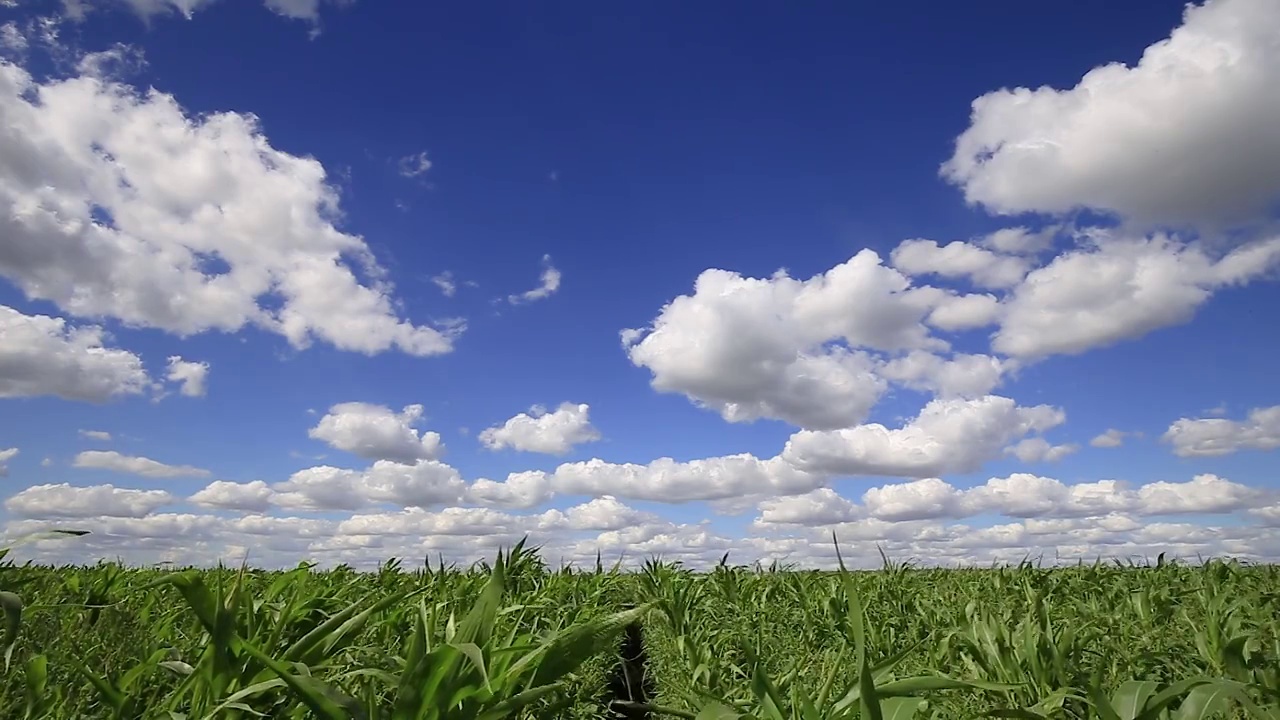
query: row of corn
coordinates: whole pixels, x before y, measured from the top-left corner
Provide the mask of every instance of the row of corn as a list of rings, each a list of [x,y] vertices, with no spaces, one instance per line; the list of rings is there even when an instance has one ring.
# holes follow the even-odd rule
[[[300,566],[287,572],[226,568],[165,571],[105,563],[57,568],[6,562],[0,549],[0,605],[4,613],[0,718],[230,718],[383,718],[396,720],[625,717],[788,720],[1008,717],[1125,720],[1280,717],[1280,568],[1216,561],[1194,565],[1159,562],[1139,567],[1099,563],[1051,570],[1030,565],[968,570],[918,568],[888,563],[881,570],[826,572],[720,565],[705,573],[654,560],[635,573],[612,568],[550,570],[522,543],[471,569],[427,565],[408,569],[391,560],[374,573]],[[625,634],[643,631],[644,655],[639,664],[619,651]]]

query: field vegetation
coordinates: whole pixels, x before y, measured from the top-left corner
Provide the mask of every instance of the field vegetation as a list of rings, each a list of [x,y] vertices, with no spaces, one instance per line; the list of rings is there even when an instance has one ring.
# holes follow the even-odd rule
[[[234,568],[164,570],[110,565],[51,567],[0,561],[0,600],[5,616],[0,718],[290,718],[447,719],[652,717],[661,718],[799,720],[1003,717],[1190,720],[1207,717],[1280,719],[1280,568],[1218,560],[1193,565],[1158,561],[1141,566],[1100,563],[1049,569],[1031,565],[966,570],[919,568],[887,562],[881,570],[824,572],[720,564],[707,573],[652,559],[634,573],[615,567],[550,570],[522,544],[472,568],[387,563],[375,572],[302,566],[282,572]]]

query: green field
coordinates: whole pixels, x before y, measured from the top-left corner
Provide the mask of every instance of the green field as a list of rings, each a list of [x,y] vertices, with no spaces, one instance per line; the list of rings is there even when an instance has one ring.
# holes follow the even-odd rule
[[[688,717],[781,719],[975,717],[1003,709],[1005,717],[1120,718],[1280,717],[1279,568],[1214,561],[1198,566],[1164,563],[1143,567],[1096,564],[1065,568],[922,569],[890,565],[878,571],[822,572],[721,566],[702,574],[654,561],[635,573],[607,567],[549,571],[535,554],[518,547],[488,564],[465,569],[387,565],[377,572],[301,567],[290,571],[129,569],[110,564],[82,567],[0,566],[6,624],[0,718],[502,718]]]

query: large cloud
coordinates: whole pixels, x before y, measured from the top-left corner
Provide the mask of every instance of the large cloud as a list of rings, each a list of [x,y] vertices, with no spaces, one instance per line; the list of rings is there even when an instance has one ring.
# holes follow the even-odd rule
[[[128,351],[104,346],[108,337],[99,326],[70,327],[64,319],[40,315],[27,315],[0,304],[0,398],[52,395],[66,399],[100,403],[118,397],[144,393],[152,384],[140,357]]]
[[[420,432],[411,426],[423,416],[423,406],[419,404],[408,405],[398,414],[385,406],[360,402],[335,404],[308,433],[311,438],[321,440],[333,447],[369,459],[411,463],[421,460],[438,458],[444,450],[440,435],[435,432]]]
[[[971,400],[934,400],[928,403],[915,418],[901,428],[891,429],[879,424],[870,424],[832,431],[801,431],[791,435],[781,457],[796,467],[810,472],[834,475],[876,475],[920,477],[976,471],[986,462],[999,456],[1003,448],[1015,439],[1059,425],[1066,419],[1061,410],[1048,406],[1021,407],[1007,397],[987,396]]]
[[[109,484],[85,487],[77,487],[63,483],[40,485],[29,487],[15,494],[6,500],[5,509],[19,516],[73,518],[107,516],[136,518],[147,515],[159,508],[175,501],[175,497],[166,491],[119,488]]]
[[[1000,214],[1033,211],[1063,214],[1081,206],[1109,211],[1141,221],[1219,225],[1252,220],[1274,209],[1280,198],[1280,93],[1275,92],[1275,77],[1280,74],[1280,0],[1210,0],[1201,6],[1188,5],[1181,25],[1169,37],[1147,48],[1136,67],[1115,63],[1092,69],[1072,89],[1002,89],[974,100],[970,127],[958,137],[954,156],[943,165],[943,175],[963,188],[966,198]]]
[[[1163,235],[1141,238],[1115,237],[1099,231],[1090,246],[1059,255],[1047,265],[1031,272],[1006,301],[1002,323],[992,342],[992,349],[1003,354],[1032,358],[1055,354],[1073,354],[1145,335],[1153,330],[1186,322],[1220,288],[1247,283],[1280,263],[1280,236],[1238,248],[1216,259],[1198,245],[1182,243]]]
[[[601,436],[589,420],[589,405],[564,402],[553,412],[548,412],[542,407],[536,406],[527,413],[521,413],[507,420],[504,424],[483,430],[477,437],[485,447],[494,450],[509,448],[517,450],[555,455],[565,455],[577,445],[599,440]]]
[[[190,501],[205,507],[260,513],[273,506],[287,509],[327,511],[345,510],[352,511],[378,505],[388,505],[404,508],[423,508],[452,504],[461,501],[467,488],[456,468],[436,460],[419,460],[410,464],[379,460],[363,471],[327,466],[316,466],[297,471],[285,481],[271,484],[260,481],[242,483],[215,481],[190,497]]]
[[[888,386],[875,372],[875,360],[861,348],[886,351],[948,349],[947,343],[931,336],[923,318],[949,294],[932,287],[914,287],[905,275],[884,265],[875,251],[863,250],[846,262],[806,280],[793,279],[781,270],[770,278],[749,278],[726,270],[708,269],[698,277],[693,294],[680,296],[668,303],[647,329],[624,332],[624,344],[631,362],[652,372],[654,389],[682,394],[733,422],[775,417],[803,427],[825,429],[844,427],[863,420]]]
[[[389,283],[363,239],[337,229],[338,196],[317,159],[295,156],[272,147],[253,116],[227,112],[190,118],[172,96],[153,90],[144,93],[92,74],[38,83],[21,67],[0,60],[0,148],[0,264],[0,275],[12,280],[28,297],[52,301],[68,313],[84,317],[115,317],[130,325],[160,328],[183,336],[210,330],[231,332],[251,324],[281,335],[299,349],[318,339],[341,349],[371,354],[394,348],[423,357],[450,351],[458,323],[437,329],[398,318]]]
[[[1269,450],[1280,448],[1280,405],[1252,410],[1244,420],[1237,421],[1221,418],[1206,418],[1198,419],[1182,418],[1172,423],[1162,437],[1163,441],[1172,445],[1174,454],[1182,457],[1217,456],[1230,454],[1244,449]]]
[[[1029,263],[1022,258],[998,253],[961,241],[955,241],[943,246],[931,240],[914,239],[903,241],[892,251],[891,260],[895,268],[911,275],[936,275],[948,278],[967,278],[976,285],[986,288],[1007,288],[1019,283],[1029,270]]]
[[[796,525],[817,526],[868,519],[892,523],[965,518],[985,514],[995,514],[1015,518],[1080,518],[1127,514],[1137,516],[1232,513],[1254,507],[1261,501],[1278,496],[1276,492],[1240,484],[1211,474],[1198,475],[1188,482],[1157,481],[1132,488],[1128,484],[1113,480],[1066,484],[1056,479],[1019,472],[1003,478],[991,478],[983,484],[965,490],[936,477],[872,487],[864,492],[858,504],[825,487],[793,497],[761,501],[756,525]]]
[[[608,462],[597,458],[586,461],[561,464],[551,473],[536,471],[513,473],[501,482],[484,479],[475,481],[468,490],[468,498],[474,502],[505,507],[528,508],[545,502],[556,495],[612,496],[669,503],[677,503],[702,500],[723,500],[748,496],[772,496],[802,493],[821,485],[826,478],[797,469],[779,458],[762,459],[745,454],[680,461],[667,457],[657,459],[645,464]]]

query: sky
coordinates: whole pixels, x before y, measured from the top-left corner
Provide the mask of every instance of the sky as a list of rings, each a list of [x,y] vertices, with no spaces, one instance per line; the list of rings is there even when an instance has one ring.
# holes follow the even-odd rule
[[[1222,556],[1280,560],[1280,382],[1275,373],[1280,262],[1280,0],[933,4],[767,3],[380,3],[367,0],[0,0],[0,544],[20,542],[15,557],[50,562],[375,565],[391,557],[473,563],[526,536],[550,564],[642,559],[830,566],[834,533],[847,560],[870,567],[888,557],[930,565]],[[55,528],[91,531],[76,540],[28,540]]]

